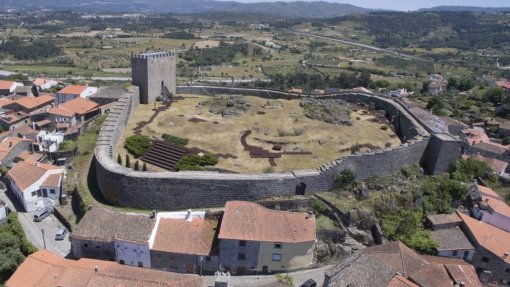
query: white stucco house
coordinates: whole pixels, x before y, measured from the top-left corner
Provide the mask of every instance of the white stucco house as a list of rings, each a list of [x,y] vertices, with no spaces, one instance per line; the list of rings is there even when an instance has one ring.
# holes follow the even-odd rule
[[[40,131],[37,136],[37,144],[39,147],[39,151],[51,152],[55,152],[58,150],[59,146],[64,140],[64,133],[58,132],[53,133],[49,133],[45,131]]]
[[[34,211],[50,207],[59,199],[64,173],[64,168],[42,163],[26,161],[21,161],[16,164],[7,172],[8,183],[13,193],[28,212]]]
[[[75,85],[70,85],[57,92],[55,99],[55,103],[57,104],[61,104],[71,100],[79,97],[87,99],[98,92],[98,88],[96,87],[83,86]]]
[[[47,90],[58,85],[58,83],[56,80],[43,78],[38,78],[33,81],[33,85],[37,87],[39,91]]]

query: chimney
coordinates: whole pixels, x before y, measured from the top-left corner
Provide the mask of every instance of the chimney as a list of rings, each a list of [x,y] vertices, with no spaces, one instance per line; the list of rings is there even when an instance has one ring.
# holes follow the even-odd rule
[[[94,268],[94,271],[97,272],[98,272],[99,268],[100,267],[96,265]]]
[[[192,220],[192,212],[190,208],[189,210],[188,208],[187,213],[185,218],[186,220],[191,222]]]
[[[309,210],[307,214],[306,219],[309,219],[313,217],[313,211],[311,210]]]
[[[465,283],[463,282],[461,282],[457,285],[460,287],[465,287]]]
[[[502,258],[506,260],[508,258],[509,254],[509,252],[505,252]]]
[[[12,146],[12,141],[10,141],[9,144],[9,148],[13,147]]]

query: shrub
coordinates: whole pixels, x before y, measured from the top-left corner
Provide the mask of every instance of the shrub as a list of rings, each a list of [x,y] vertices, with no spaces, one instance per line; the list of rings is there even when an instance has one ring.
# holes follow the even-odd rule
[[[358,143],[354,144],[356,145],[351,146],[351,154],[354,154],[360,151],[361,149]]]
[[[68,140],[61,142],[59,145],[59,151],[64,152],[74,151],[77,147],[76,143],[73,141]]]
[[[136,157],[138,157],[142,156],[146,153],[150,146],[151,142],[150,143],[150,139],[148,136],[140,135],[135,135],[128,137],[125,141],[124,146],[128,151]]]
[[[130,164],[130,159],[128,154],[126,154],[125,159],[125,163],[126,167],[130,168],[131,167]]]
[[[389,127],[387,125],[383,125],[379,128],[384,131],[388,130]]]
[[[268,166],[270,167],[267,167],[263,169],[263,173],[269,174],[270,173],[274,173],[274,168],[272,166]]]
[[[505,145],[510,145],[510,137],[506,137],[502,140],[502,144]]]
[[[137,160],[134,165],[134,169],[135,171],[139,171],[139,161]]]
[[[316,199],[312,202],[312,208],[320,214],[324,214],[326,211],[327,210],[323,203],[320,200]]]
[[[177,163],[175,168],[179,171],[185,170],[192,171],[198,171],[203,170],[204,165],[205,166],[213,166],[217,164],[218,163],[218,159],[214,156],[210,154],[206,154],[202,156],[198,155],[186,155],[181,158]]]
[[[344,169],[335,179],[335,185],[339,188],[348,187],[352,187],[356,185],[357,185],[356,176],[356,174],[352,171],[348,169]]]
[[[147,171],[147,165],[144,161],[142,169],[143,171]]]
[[[122,158],[120,154],[118,154],[117,161],[119,165],[122,165]]]
[[[182,146],[186,146],[189,142],[189,140],[185,138],[182,138],[168,134],[166,134],[166,133],[162,135],[163,140],[168,143],[177,145]]]

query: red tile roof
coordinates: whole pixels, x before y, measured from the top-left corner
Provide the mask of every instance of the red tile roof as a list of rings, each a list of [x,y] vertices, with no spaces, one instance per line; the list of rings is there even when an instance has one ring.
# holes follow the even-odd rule
[[[39,86],[43,85],[49,82],[55,82],[55,80],[42,78],[38,78],[33,81],[33,83],[34,85]]]
[[[60,183],[62,175],[60,174],[53,174],[49,176],[48,177],[41,185],[41,186],[48,187],[56,187],[60,186]]]
[[[60,94],[64,94],[79,95],[88,88],[86,87],[88,86],[70,85],[66,87],[58,92]]]
[[[55,107],[50,110],[49,113],[63,116],[67,117],[71,117],[75,115],[75,114],[82,115],[94,110],[100,105],[92,101],[79,97],[60,105],[59,107]]]
[[[15,101],[14,102],[19,105],[26,109],[31,109],[42,106],[47,105],[48,105],[54,102],[54,97],[48,94],[47,94],[36,97],[30,97],[28,96],[20,98]]]
[[[218,223],[215,219],[195,218],[191,221],[184,219],[177,219],[161,218],[157,227],[155,240],[151,249],[154,250],[182,254],[201,255],[208,256],[211,250]]]
[[[15,82],[11,81],[0,81],[0,90],[10,90],[12,86]]]
[[[61,167],[40,163],[28,162],[22,161],[15,164],[13,168],[8,171],[8,176],[13,179],[20,190],[22,192],[36,182],[48,172],[46,171],[58,169],[62,169]]]
[[[5,285],[7,287],[26,287],[30,286],[45,287],[52,287],[56,286],[67,287],[128,287],[132,286],[157,287],[199,287],[203,285],[203,280],[200,276],[173,273],[154,270],[117,264],[116,262],[87,259],[81,259],[77,261],[59,257],[46,250],[41,250],[29,256],[18,268]]]
[[[487,250],[493,253],[494,255],[502,258],[506,252],[510,252],[510,233],[489,224],[482,222],[462,213],[458,213],[462,219],[465,225],[473,236],[477,244],[482,246]],[[501,259],[510,264],[510,256],[505,259]]]
[[[12,99],[6,98],[0,98],[0,108],[4,107],[6,105],[10,104],[14,102]]]
[[[255,203],[238,201],[229,201],[226,204],[219,234],[219,239],[228,239],[252,241],[272,242],[293,243],[314,241],[316,238],[316,233],[315,216],[304,213],[277,211],[268,209]]]
[[[27,140],[15,137],[6,137],[0,144],[0,161],[1,161],[12,152],[12,151],[18,144],[22,142],[26,142]]]

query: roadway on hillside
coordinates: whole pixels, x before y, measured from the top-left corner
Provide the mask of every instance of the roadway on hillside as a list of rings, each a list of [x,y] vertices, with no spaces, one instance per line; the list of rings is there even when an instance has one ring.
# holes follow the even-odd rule
[[[404,58],[412,59],[415,60],[432,62],[432,60],[404,54],[394,51],[391,50],[365,44],[350,41],[342,40],[330,37],[323,36],[319,35],[296,31],[294,30],[289,30],[289,32],[310,37],[315,38],[326,40],[348,45],[355,46],[367,49],[394,55]]]

